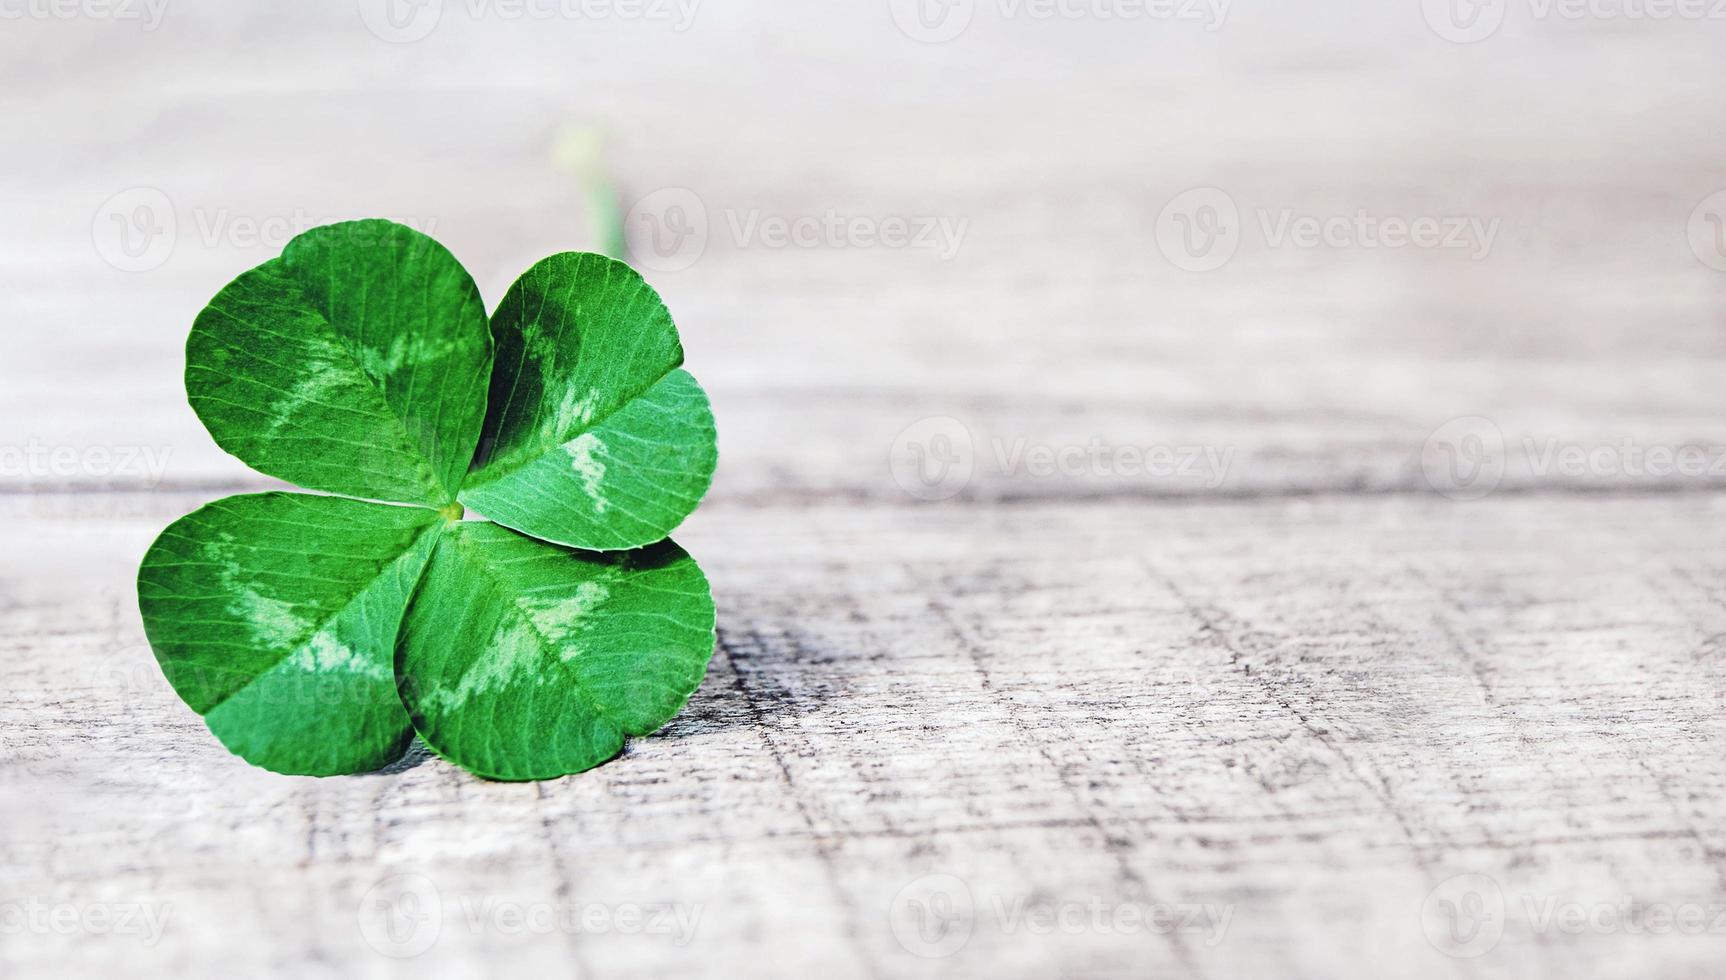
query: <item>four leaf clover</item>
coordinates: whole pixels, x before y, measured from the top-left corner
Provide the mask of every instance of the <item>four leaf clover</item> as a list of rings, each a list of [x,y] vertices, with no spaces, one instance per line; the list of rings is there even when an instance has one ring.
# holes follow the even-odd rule
[[[196,319],[186,348],[189,403],[220,446],[257,470],[320,494],[276,492],[223,498],[170,525],[146,553],[138,577],[145,632],[168,681],[229,749],[251,763],[282,773],[327,775],[377,770],[402,754],[416,733],[439,755],[487,779],[538,780],[589,769],[671,720],[699,684],[715,644],[715,610],[704,573],[667,535],[691,513],[710,484],[717,460],[715,423],[705,394],[686,370],[675,325],[657,293],[629,266],[598,254],[564,253],[542,260],[515,282],[489,320],[471,275],[437,242],[401,225],[373,219],[314,228],[221,290]]]

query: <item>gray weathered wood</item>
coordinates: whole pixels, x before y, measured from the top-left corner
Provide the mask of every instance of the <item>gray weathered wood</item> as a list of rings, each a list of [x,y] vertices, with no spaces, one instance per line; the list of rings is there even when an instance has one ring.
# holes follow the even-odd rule
[[[1726,896],[1726,786],[1719,753],[1726,674],[1718,506],[1705,498],[1529,498],[1465,506],[1419,499],[1065,507],[712,506],[682,536],[717,582],[724,641],[707,682],[679,721],[590,775],[533,786],[483,784],[432,758],[390,776],[318,780],[271,776],[226,755],[154,672],[132,612],[128,572],[155,529],[194,498],[102,496],[50,516],[8,513],[0,545],[43,561],[7,574],[3,646],[7,893],[57,903],[152,902],[172,911],[158,946],[124,936],[6,935],[8,958],[28,972],[54,968],[260,971],[340,964],[342,972],[470,975],[502,961],[612,975],[834,972],[1313,976],[1419,976],[1712,975],[1726,952],[1726,938],[1537,930],[1544,903],[1649,903],[1717,910]],[[1013,902],[1212,905],[1232,914],[1223,936],[1012,932]],[[675,901],[700,919],[687,947],[664,935],[510,935],[505,919],[469,920],[489,902],[597,907]],[[1459,873],[1491,876],[1509,904],[1505,938],[1480,961],[1449,961],[1428,943],[1421,915],[1430,890]],[[424,874],[442,896],[444,931],[430,952],[401,964],[373,955],[361,927],[366,890],[396,874]],[[952,960],[920,960],[896,942],[889,915],[899,889],[933,873],[966,882],[977,915],[970,941]]]
[[[9,234],[0,237],[0,556],[0,971],[6,976],[964,976],[1717,978],[1726,962],[1726,536],[1720,475],[1538,467],[1542,447],[1692,450],[1726,459],[1726,278],[1692,256],[1685,229],[1697,202],[1726,186],[1720,23],[1534,20],[1521,8],[1491,42],[1451,46],[1426,32],[1417,4],[1239,4],[1214,35],[1171,24],[1003,21],[988,9],[960,41],[920,46],[895,33],[886,2],[704,5],[687,33],[634,23],[470,19],[453,0],[432,37],[396,46],[368,35],[351,7],[185,1],[153,33],[86,18],[0,20],[1,197]],[[275,251],[245,237],[246,220],[376,214],[430,220],[495,303],[512,275],[545,252],[595,241],[566,148],[599,130],[626,204],[663,186],[692,189],[710,211],[708,252],[688,270],[655,272],[722,423],[722,469],[710,500],[679,535],[716,583],[722,640],[707,682],[673,725],[592,774],[535,785],[485,784],[421,753],[383,775],[318,781],[272,776],[229,757],[166,687],[143,642],[130,578],[155,532],[212,496],[273,485],[217,451],[183,403],[180,350],[192,314],[224,281]],[[1178,192],[1223,187],[1247,210],[1471,216],[1503,225],[1490,255],[1269,247],[1255,231],[1228,266],[1201,276],[1158,253],[1157,215]],[[967,221],[960,251],[773,247],[737,240],[729,220],[828,212]],[[146,273],[111,268],[91,238],[106,201],[140,185],[165,191],[181,224],[173,256]],[[1092,445],[1226,451],[1231,464],[1213,480],[1094,471],[1042,477],[1002,454]],[[917,503],[888,467],[900,432],[936,415],[964,424],[976,473],[952,501]],[[1473,503],[1432,493],[1429,437],[1453,419],[1480,416],[1506,439],[1503,476]],[[1202,916],[1188,928],[1116,929],[1114,917],[1173,909]],[[644,931],[596,926],[663,903],[685,918]],[[91,918],[142,909],[164,918],[159,936]],[[160,471],[91,454],[155,452]],[[559,910],[582,928],[513,917]]]

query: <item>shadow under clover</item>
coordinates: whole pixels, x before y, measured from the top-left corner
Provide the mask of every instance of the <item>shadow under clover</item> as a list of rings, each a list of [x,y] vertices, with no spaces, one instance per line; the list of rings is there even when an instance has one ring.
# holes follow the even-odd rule
[[[650,738],[661,739],[707,735],[743,728],[771,727],[819,712],[846,696],[851,672],[834,669],[846,655],[801,629],[763,629],[744,627],[720,628],[717,650],[701,687],[679,716]]]

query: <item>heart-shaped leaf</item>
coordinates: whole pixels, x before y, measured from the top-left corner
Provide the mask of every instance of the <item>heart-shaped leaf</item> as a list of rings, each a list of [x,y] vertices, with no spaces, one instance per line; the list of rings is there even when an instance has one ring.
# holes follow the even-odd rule
[[[189,401],[219,445],[256,469],[308,488],[372,499],[442,506],[454,501],[478,440],[490,367],[491,345],[484,308],[474,281],[449,252],[431,238],[390,221],[368,220],[319,227],[292,239],[280,257],[244,273],[218,293],[196,320],[188,342],[186,379]]]
[[[477,774],[506,781],[551,778],[592,768],[618,753],[626,735],[646,735],[668,722],[698,686],[715,645],[715,610],[706,579],[692,558],[670,541],[622,555],[597,555],[545,544],[490,523],[453,524],[444,532],[401,629],[396,662],[404,701],[421,736],[435,752]]]
[[[169,526],[149,549],[139,571],[139,598],[146,634],[169,683],[230,750],[254,764],[286,774],[326,775],[372,771],[401,755],[411,737],[410,723],[399,700],[393,666],[394,644],[404,610],[438,538],[442,520],[436,511],[301,494],[268,493],[220,499]]]
[[[674,323],[656,292],[628,265],[597,254],[563,253],[537,263],[510,288],[490,322],[498,353],[478,459],[461,494],[461,502],[489,519],[547,541],[590,550],[628,549],[661,540],[692,511],[711,482],[717,459],[715,425],[706,394],[681,366],[683,353]]]

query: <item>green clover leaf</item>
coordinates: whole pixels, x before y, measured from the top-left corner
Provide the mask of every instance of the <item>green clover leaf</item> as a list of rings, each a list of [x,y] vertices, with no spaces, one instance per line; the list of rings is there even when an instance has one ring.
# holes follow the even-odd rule
[[[717,460],[713,417],[703,390],[681,366],[684,356],[673,321],[657,294],[630,267],[602,255],[565,253],[538,262],[511,287],[491,321],[501,370],[494,373],[479,458],[460,495],[461,502],[498,523],[546,540],[576,547],[606,550],[636,547],[658,541],[690,512],[708,488]]]
[[[472,278],[438,242],[389,221],[359,221],[316,228],[292,240],[280,257],[238,276],[197,317],[187,347],[187,397],[219,445],[259,471],[329,494],[267,493],[221,499],[170,525],[147,552],[139,571],[139,601],[147,636],[169,683],[231,752],[272,771],[319,776],[375,770],[401,755],[416,732],[436,753],[488,779],[541,779],[582,771],[614,757],[627,736],[649,734],[671,720],[699,684],[715,644],[714,601],[698,565],[665,536],[691,513],[710,483],[717,459],[714,420],[704,392],[684,370],[676,328],[658,295],[630,267],[602,256],[568,253],[541,261],[515,284],[488,322]],[[463,504],[496,523],[463,520]]]
[[[615,755],[626,735],[645,735],[659,728],[678,711],[702,679],[714,644],[714,612],[706,579],[693,560],[669,540],[642,550],[572,561],[572,553],[492,524],[473,522],[449,528],[402,627],[395,660],[405,702],[415,726],[433,749],[481,776],[514,780],[561,776],[572,759],[585,769]]]
[[[408,228],[380,220],[319,227],[291,240],[280,257],[244,273],[219,292],[196,319],[187,346],[186,384],[190,403],[220,446],[257,470],[311,489],[356,497],[439,507],[455,500],[479,437],[492,347],[479,291],[464,268],[437,242]]]

